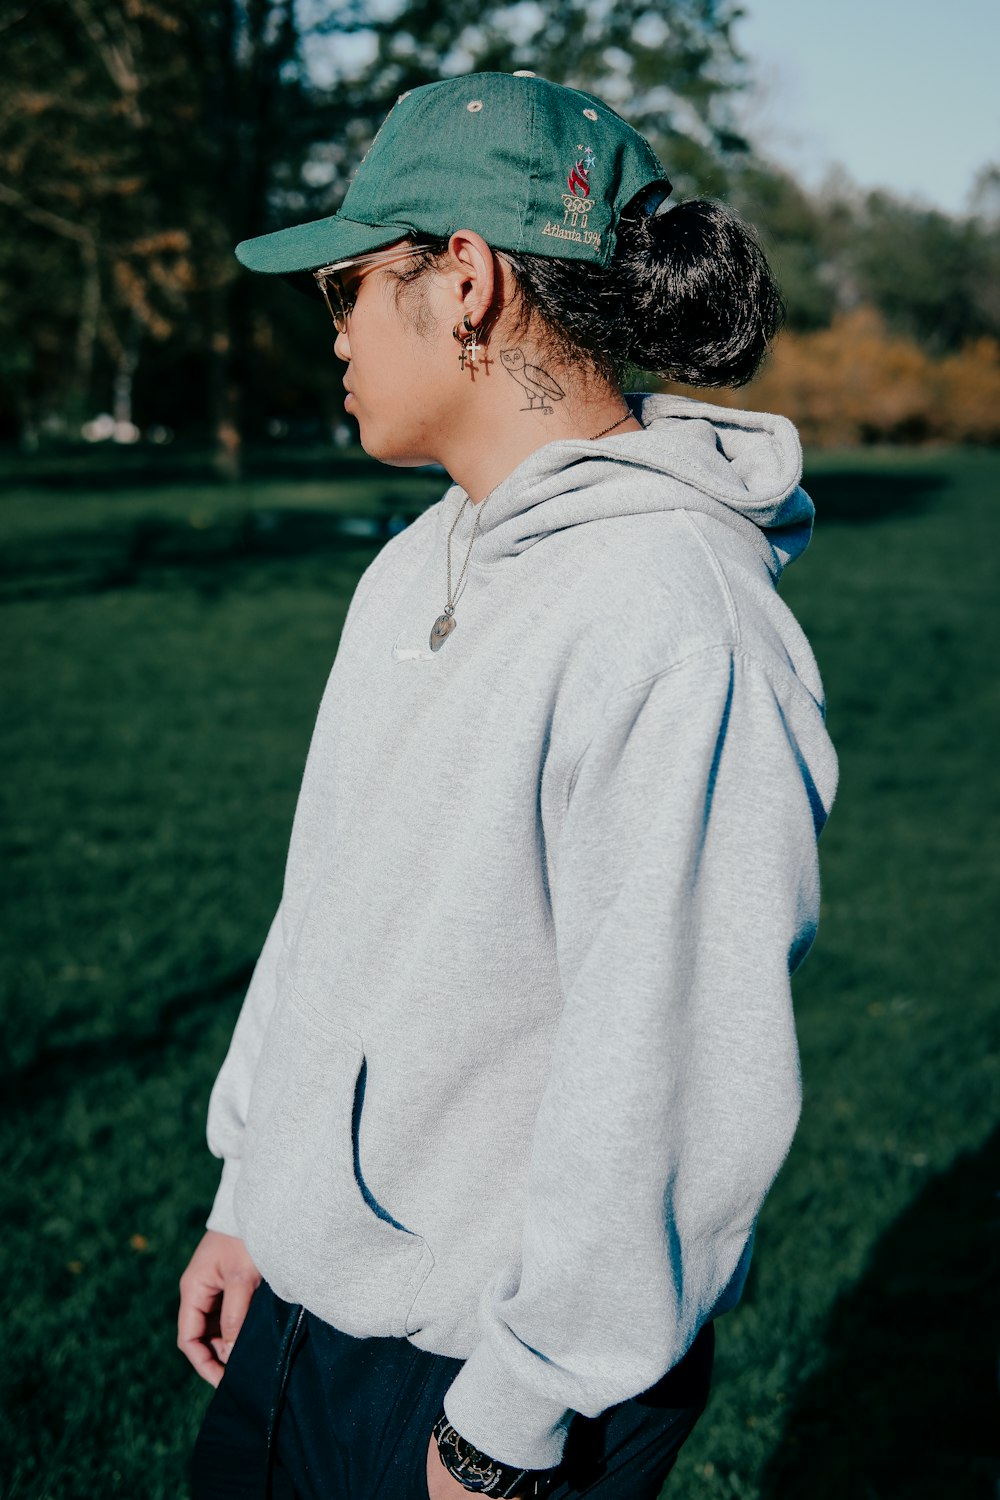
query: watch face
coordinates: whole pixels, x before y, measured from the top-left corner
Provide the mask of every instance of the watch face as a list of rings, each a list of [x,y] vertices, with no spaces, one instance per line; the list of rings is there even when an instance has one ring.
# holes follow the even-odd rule
[[[467,1488],[486,1491],[489,1486],[501,1477],[501,1466],[461,1437],[453,1428],[449,1428],[438,1442],[444,1460],[451,1473],[460,1479]]]
[[[503,1494],[508,1493],[516,1481],[526,1476],[527,1472],[493,1459],[465,1439],[445,1420],[439,1420],[435,1430],[440,1457],[445,1467],[470,1493]]]

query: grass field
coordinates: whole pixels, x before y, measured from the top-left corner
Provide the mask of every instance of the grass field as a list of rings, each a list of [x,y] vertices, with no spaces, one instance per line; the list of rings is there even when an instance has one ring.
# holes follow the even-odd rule
[[[227,490],[191,474],[97,473],[86,483],[58,466],[12,465],[2,505],[3,873],[8,938],[3,950],[2,1235],[4,1326],[0,1483],[9,1498],[183,1497],[186,1456],[209,1395],[173,1347],[177,1278],[199,1236],[218,1170],[203,1144],[207,1096],[278,896],[294,803],[312,724],[354,582],[379,545],[364,524],[397,526],[444,490],[442,477],[377,471],[350,453],[283,477],[272,472]],[[823,672],[842,769],[838,802],[821,844],[824,897],[820,938],[795,982],[806,1099],[797,1141],[761,1217],[757,1253],[743,1305],[720,1322],[714,1395],[665,1492],[675,1500],[995,1500],[1000,1056],[996,966],[997,903],[1000,455],[894,452],[817,457],[806,470],[821,515],[813,545],[781,585],[810,637]]]

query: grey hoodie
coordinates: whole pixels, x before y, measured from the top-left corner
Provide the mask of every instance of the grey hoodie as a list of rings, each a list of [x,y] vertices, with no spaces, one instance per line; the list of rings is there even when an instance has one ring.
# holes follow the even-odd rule
[[[486,501],[450,637],[432,653],[428,634],[446,602],[446,533],[467,498],[457,485],[382,549],[358,583],[319,709],[292,828],[283,891],[209,1106],[209,1146],[225,1163],[209,1226],[240,1237],[273,1290],[353,1336],[393,1336],[464,1361],[444,1401],[448,1417],[466,1438],[499,1460],[539,1469],[557,1464],[574,1411],[591,1416],[652,1386],[686,1351],[703,1322],[736,1303],[748,1268],[755,1218],[793,1138],[801,1101],[789,978],[814,938],[820,901],[816,842],[833,801],[837,772],[816,664],[804,634],[774,589],[782,568],[808,545],[814,508],[802,489],[799,439],[786,419],[637,392],[628,396],[646,431],[545,444],[520,463]],[[451,542],[456,582],[477,510],[466,504]]]

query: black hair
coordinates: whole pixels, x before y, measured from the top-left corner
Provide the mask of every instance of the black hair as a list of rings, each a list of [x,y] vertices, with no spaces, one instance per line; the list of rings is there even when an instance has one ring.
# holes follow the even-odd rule
[[[730,208],[714,200],[690,199],[656,215],[644,212],[645,191],[631,202],[621,217],[612,261],[605,267],[586,262],[502,250],[514,270],[520,303],[514,325],[523,334],[535,313],[541,343],[558,361],[570,364],[585,359],[599,377],[621,386],[630,365],[691,386],[741,386],[755,375],[784,316],[784,302],[754,231]],[[401,287],[443,261],[444,252],[424,245],[408,268],[391,272]]]

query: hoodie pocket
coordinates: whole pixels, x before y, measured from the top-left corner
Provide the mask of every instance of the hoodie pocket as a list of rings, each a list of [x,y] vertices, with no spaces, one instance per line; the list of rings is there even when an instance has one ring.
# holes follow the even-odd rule
[[[434,1260],[424,1238],[374,1211],[366,1199],[355,1170],[356,1099],[365,1058],[361,1036],[313,1011],[293,990],[280,997],[263,1042],[250,1096],[236,1208],[247,1245],[263,1276],[283,1300],[301,1303],[323,1320],[354,1336],[407,1336],[410,1307]]]

